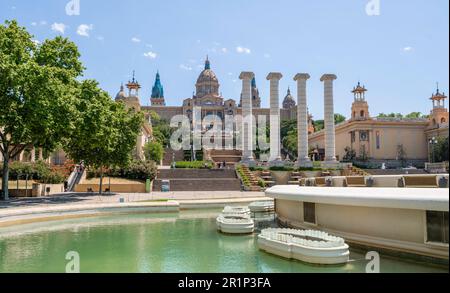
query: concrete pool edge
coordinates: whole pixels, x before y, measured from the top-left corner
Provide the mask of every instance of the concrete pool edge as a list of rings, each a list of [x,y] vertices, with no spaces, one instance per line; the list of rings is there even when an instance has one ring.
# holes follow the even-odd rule
[[[254,201],[268,200],[264,198],[257,197],[257,198],[206,199],[200,200],[185,200],[151,201],[116,203],[99,203],[53,206],[25,207],[0,210],[0,228],[18,225],[67,219],[94,217],[116,214],[153,213],[179,212],[185,210],[220,208],[226,205],[248,204]]]

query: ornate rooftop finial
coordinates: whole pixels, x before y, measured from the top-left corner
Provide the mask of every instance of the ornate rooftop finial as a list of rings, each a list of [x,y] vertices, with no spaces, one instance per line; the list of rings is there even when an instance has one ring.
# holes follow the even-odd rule
[[[207,55],[205,63],[205,70],[207,70],[211,69],[209,58],[209,56]]]
[[[132,81],[134,84],[135,80],[135,70],[133,70],[132,77]]]
[[[158,70],[157,72],[154,85],[152,89],[152,93],[151,98],[155,99],[156,98],[164,98],[164,89],[162,85],[160,79],[160,75]]]

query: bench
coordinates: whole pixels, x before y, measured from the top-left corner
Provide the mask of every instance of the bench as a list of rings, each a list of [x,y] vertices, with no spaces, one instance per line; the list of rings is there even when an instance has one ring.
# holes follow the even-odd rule
[[[345,179],[345,186],[350,187],[366,187],[365,177],[363,176],[347,176]]]
[[[321,187],[325,187],[327,186],[326,179],[325,177],[318,177],[316,178],[315,178],[314,182],[314,186]]]
[[[437,181],[437,177],[435,176],[403,176],[404,186],[404,187],[409,188],[437,188],[438,186]]]

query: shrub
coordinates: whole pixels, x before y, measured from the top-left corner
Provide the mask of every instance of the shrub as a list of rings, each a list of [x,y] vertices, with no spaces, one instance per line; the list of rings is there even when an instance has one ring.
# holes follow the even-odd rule
[[[135,161],[131,163],[129,167],[128,167],[123,170],[123,176],[128,179],[145,180],[149,179],[152,180],[157,177],[156,176],[157,172],[157,167],[155,162],[151,161]]]
[[[213,168],[213,164],[211,162],[201,161],[195,161],[191,162],[187,161],[179,161],[178,163],[177,161],[175,167],[179,169],[211,169]]]
[[[36,180],[36,181],[48,184],[58,184],[63,183],[66,178],[62,173],[53,170],[44,162],[40,161],[35,163],[13,162],[9,165],[10,175],[10,180],[23,180],[27,178],[30,180]],[[0,173],[2,175],[2,169]]]
[[[164,150],[163,145],[159,142],[157,141],[153,141],[155,142],[150,142],[145,145],[144,149],[144,153],[147,160],[150,160],[159,163],[163,158],[164,154]]]

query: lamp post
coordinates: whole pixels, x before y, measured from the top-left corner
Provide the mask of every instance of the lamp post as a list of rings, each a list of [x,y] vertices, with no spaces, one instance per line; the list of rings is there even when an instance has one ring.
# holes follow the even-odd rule
[[[434,147],[438,142],[436,138],[437,137],[433,137],[429,140],[429,144],[431,148],[432,157],[431,158],[431,162],[434,163],[435,163],[435,152]]]

